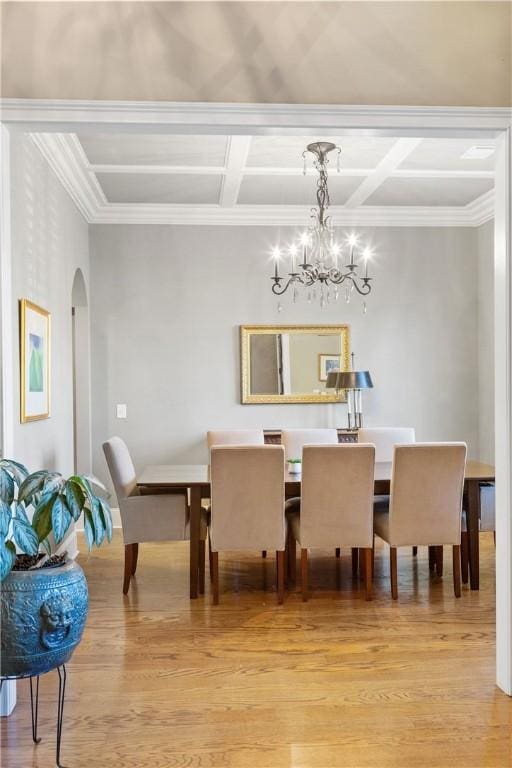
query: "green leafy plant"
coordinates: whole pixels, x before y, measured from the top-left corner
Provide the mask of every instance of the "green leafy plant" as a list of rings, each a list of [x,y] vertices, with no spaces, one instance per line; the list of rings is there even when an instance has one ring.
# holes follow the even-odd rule
[[[299,458],[294,458],[290,459],[287,459],[287,462],[291,464],[299,464],[301,463],[301,459]]]
[[[0,581],[4,580],[15,564],[17,554],[36,555],[43,549],[50,555],[49,535],[53,534],[56,545],[63,541],[70,526],[84,515],[84,533],[89,550],[95,545],[99,547],[105,539],[112,541],[112,521],[110,508],[106,500],[98,495],[91,479],[81,475],[74,475],[66,479],[60,473],[41,470],[30,474],[25,466],[12,460],[0,459]]]

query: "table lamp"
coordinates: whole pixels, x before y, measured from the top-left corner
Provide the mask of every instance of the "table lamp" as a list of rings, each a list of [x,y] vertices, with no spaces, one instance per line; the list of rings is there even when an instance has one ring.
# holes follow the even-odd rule
[[[341,390],[347,390],[347,404],[348,430],[356,430],[361,428],[363,424],[362,413],[362,390],[365,389],[373,388],[373,383],[369,371],[355,371],[353,370],[344,372],[338,371],[329,372],[327,377],[326,386],[327,389],[336,389],[337,393]],[[352,368],[354,365],[354,355],[352,352]]]

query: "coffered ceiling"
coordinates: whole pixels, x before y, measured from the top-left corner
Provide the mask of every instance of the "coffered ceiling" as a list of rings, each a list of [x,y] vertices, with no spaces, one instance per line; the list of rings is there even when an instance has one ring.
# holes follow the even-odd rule
[[[316,174],[310,155],[304,176],[302,153],[308,142],[318,139],[331,141],[341,147],[341,170],[337,172],[335,158],[329,170],[330,210],[335,224],[381,226],[450,225],[477,226],[493,216],[494,163],[493,140],[373,137],[366,135],[305,137],[301,136],[185,135],[154,133],[119,133],[83,130],[78,133],[32,133],[33,139],[59,176],[87,220],[92,223],[127,223],[304,225],[315,202]],[[471,159],[464,155],[475,147],[488,149],[487,157]]]

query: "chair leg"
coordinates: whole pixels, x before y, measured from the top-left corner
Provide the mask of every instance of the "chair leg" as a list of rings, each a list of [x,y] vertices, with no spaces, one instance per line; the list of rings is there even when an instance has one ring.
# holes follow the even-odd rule
[[[218,552],[212,552],[211,555],[212,579],[213,599],[213,605],[219,605],[219,569]]]
[[[357,579],[358,577],[359,556],[359,552],[357,548],[352,548],[351,553],[352,551],[352,575],[353,579]]]
[[[285,570],[285,554],[284,550],[282,551],[276,551],[277,590],[277,594],[278,604],[282,605],[284,601],[284,592]]]
[[[468,539],[467,532],[463,531],[461,534],[461,546],[460,550],[461,560],[461,573],[462,583],[467,584],[469,579],[469,560]]]
[[[267,550],[262,550],[261,556],[265,559],[267,556]]]
[[[288,540],[288,577],[291,585],[296,585],[296,542],[294,537],[289,531]]]
[[[366,563],[365,556],[365,552],[364,548],[360,548],[358,552],[359,566],[359,575],[361,580],[365,581],[366,575],[366,569],[365,567]]]
[[[302,599],[305,603],[308,599],[308,550],[303,548],[301,550],[301,568],[302,590]]]
[[[456,598],[461,598],[461,566],[460,549],[460,545],[453,545],[453,570],[454,592]]]
[[[210,533],[208,530],[208,541],[209,559],[209,563],[210,581],[212,584],[213,580],[213,562],[211,544],[211,540]]]
[[[435,556],[435,547],[431,546],[428,547],[429,565],[429,569],[430,573],[433,573],[435,569],[435,565],[436,561]]]
[[[129,589],[130,581],[133,571],[133,544],[125,545],[124,577],[123,584],[123,594],[126,595]]]
[[[336,558],[340,558],[341,556],[341,548],[337,547],[335,550],[335,556]]]
[[[391,585],[392,599],[395,600],[398,598],[398,591],[397,568],[397,547],[390,547],[390,565]]]
[[[372,579],[374,578],[375,572],[375,534],[373,534],[372,549],[371,567],[372,569]]]
[[[205,557],[206,543],[204,539],[199,542],[199,577],[198,588],[199,594],[204,594],[205,590]]]
[[[132,550],[132,577],[136,572],[138,559],[139,545],[140,544],[136,543],[132,545],[133,549]]]
[[[412,553],[413,557],[417,556],[418,552],[418,548],[417,546],[413,546],[412,549]]]
[[[367,548],[364,550],[365,554],[365,580],[366,600],[368,601],[372,599],[372,583],[373,579],[372,570],[372,556],[373,548]]]
[[[442,579],[443,573],[443,546],[435,546],[435,557],[437,577]]]

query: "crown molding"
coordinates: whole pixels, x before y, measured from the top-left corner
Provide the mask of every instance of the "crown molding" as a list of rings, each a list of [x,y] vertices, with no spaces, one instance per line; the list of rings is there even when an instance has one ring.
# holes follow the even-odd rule
[[[98,183],[94,174],[88,173],[83,164],[82,151],[81,146],[74,136],[66,134],[47,134],[31,133],[30,137],[47,161],[87,222],[92,222],[99,209],[108,204],[101,188]]]
[[[287,226],[302,227],[308,220],[311,212],[308,206],[291,206],[241,205],[231,208],[224,208],[218,205],[188,206],[184,205],[108,204],[97,211],[90,223],[119,224],[215,225],[226,226]],[[478,207],[473,203],[468,206],[454,207],[393,206],[361,206],[355,210],[332,206],[330,210],[335,226],[366,227],[473,227],[481,224],[493,217],[493,202],[487,200]]]
[[[495,202],[496,196],[494,188],[480,196],[466,206],[466,208],[472,220],[472,226],[479,226],[494,218],[495,208]]]
[[[166,130],[193,130],[211,133],[246,133],[277,129],[281,132],[314,129],[328,130],[340,135],[369,128],[384,135],[386,131],[408,129],[408,136],[422,136],[427,129],[430,135],[444,135],[451,130],[463,135],[466,130],[470,135],[476,130],[499,132],[512,125],[512,109],[508,107],[461,107],[333,105],[203,103],[136,101],[59,100],[45,99],[1,99],[2,122],[21,125],[32,124],[32,130],[57,131],[71,130],[78,125],[124,126],[137,130],[145,126],[162,127]]]

